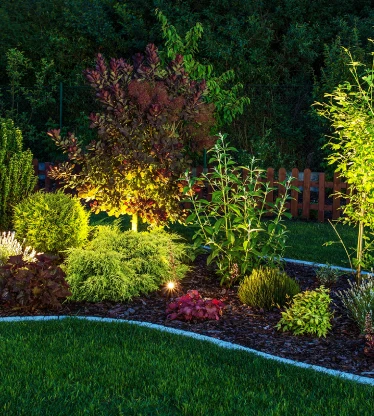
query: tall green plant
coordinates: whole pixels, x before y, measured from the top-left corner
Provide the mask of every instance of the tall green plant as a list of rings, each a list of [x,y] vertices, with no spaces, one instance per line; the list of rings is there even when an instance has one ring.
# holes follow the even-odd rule
[[[211,252],[208,258],[208,264],[214,261],[218,267],[218,273],[222,276],[221,283],[230,285],[237,278],[244,275],[262,263],[273,265],[279,263],[279,259],[284,253],[286,241],[286,228],[283,222],[283,216],[290,217],[286,210],[285,204],[288,198],[288,192],[291,188],[291,178],[281,183],[284,187],[284,193],[276,198],[275,203],[267,202],[268,196],[275,188],[270,186],[264,176],[264,171],[255,166],[256,160],[252,158],[249,166],[238,166],[230,153],[237,151],[225,139],[224,135],[220,134],[218,140],[213,148],[207,152],[213,155],[208,162],[214,166],[213,171],[203,175],[199,178],[191,178],[186,172],[184,192],[188,195],[187,201],[192,204],[191,213],[185,222],[197,225],[197,230],[193,237],[196,248],[203,244],[210,246]],[[211,191],[211,200],[200,198],[196,192],[205,184]]]
[[[349,186],[350,191],[349,195],[341,191],[334,193],[339,197],[349,197],[348,203],[342,208],[344,216],[339,219],[342,223],[358,226],[357,249],[355,265],[357,269],[356,274],[357,281],[361,282],[361,270],[365,263],[365,251],[372,250],[370,234],[374,232],[374,102],[373,98],[374,88],[374,57],[371,68],[365,68],[362,72],[357,69],[364,65],[359,62],[355,61],[349,49],[344,49],[349,58],[349,68],[355,83],[345,82],[339,85],[332,93],[324,94],[330,101],[323,103],[314,103],[319,106],[318,114],[328,119],[334,130],[334,135],[326,145],[331,152],[327,159],[329,164],[335,166],[341,177],[345,179]]]
[[[156,15],[161,25],[162,35],[164,39],[166,48],[160,55],[163,60],[167,60],[174,59],[179,54],[183,55],[185,68],[191,78],[195,80],[206,80],[207,86],[206,101],[215,104],[215,116],[217,130],[224,125],[230,124],[238,115],[243,114],[245,105],[250,104],[250,99],[245,96],[240,96],[239,92],[243,89],[243,85],[238,83],[231,87],[228,87],[229,83],[233,82],[235,78],[235,72],[231,69],[226,71],[219,76],[215,74],[213,65],[200,63],[196,57],[198,50],[198,45],[203,33],[203,25],[198,22],[186,33],[184,40],[178,33],[175,27],[169,23],[166,17],[160,10],[156,10]]]
[[[13,207],[22,200],[33,192],[37,179],[35,175],[32,163],[33,156],[30,150],[22,151],[23,140],[21,131],[14,126],[14,122],[10,119],[0,119],[0,229],[7,230],[12,227],[12,221]]]

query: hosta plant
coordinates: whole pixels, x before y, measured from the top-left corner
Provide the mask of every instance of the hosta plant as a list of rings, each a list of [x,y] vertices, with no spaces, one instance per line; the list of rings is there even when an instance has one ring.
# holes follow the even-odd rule
[[[168,314],[167,318],[174,321],[175,319],[188,321],[197,320],[219,320],[225,306],[222,301],[215,299],[203,299],[197,290],[190,290],[187,294],[178,298],[169,304],[166,313]]]
[[[46,308],[57,309],[61,307],[61,303],[66,297],[71,295],[68,284],[65,280],[65,274],[60,267],[56,266],[55,258],[41,254],[36,254],[36,262],[27,262],[22,259],[22,255],[14,256],[10,257],[6,265],[0,267],[0,303],[12,309],[21,309],[29,311]]]
[[[333,314],[329,309],[331,301],[329,290],[322,286],[315,290],[302,292],[294,296],[290,305],[282,314],[282,318],[275,327],[284,331],[292,331],[295,335],[306,334],[316,335],[319,337],[327,335],[328,330],[332,328],[331,321]]]
[[[264,177],[264,171],[256,167],[256,160],[252,158],[249,166],[243,167],[237,165],[232,155],[237,150],[230,146],[224,135],[220,134],[215,146],[207,152],[212,155],[208,163],[213,167],[212,171],[205,174],[198,178],[190,176],[187,172],[180,186],[187,197],[186,201],[191,205],[190,214],[186,221],[190,226],[195,226],[196,231],[193,237],[196,249],[202,245],[208,245],[211,251],[207,261],[216,263],[221,277],[221,284],[231,285],[238,276],[243,276],[261,264],[275,265],[284,253],[287,236],[283,218],[291,216],[286,211],[286,203],[291,185],[292,177],[282,183],[284,194],[279,194],[274,203],[267,201],[269,194],[276,189],[270,186]],[[198,193],[202,186],[207,186],[211,195],[211,200],[203,199]]]
[[[191,165],[191,154],[202,152],[204,148],[211,146],[215,139],[210,136],[210,129],[214,122],[213,112],[214,105],[205,103],[206,81],[192,81],[184,67],[184,58],[178,54],[166,67],[161,64],[157,49],[152,43],[146,47],[145,55],[136,54],[131,63],[121,59],[112,59],[108,64],[102,55],[98,55],[95,69],[85,71],[86,78],[94,90],[102,108],[102,113],[90,114],[91,127],[97,129],[98,138],[84,148],[78,139],[72,134],[65,138],[61,138],[59,129],[48,132],[57,145],[68,155],[69,162],[62,164],[51,172],[52,177],[62,180],[66,186],[77,189],[78,196],[92,202],[92,208],[96,213],[104,211],[111,215],[131,214],[133,229],[137,231],[137,220],[138,216],[150,224],[159,225],[167,222],[180,220],[185,213],[180,205],[181,195],[178,190],[178,179]],[[79,171],[74,167],[77,163],[80,167]]]

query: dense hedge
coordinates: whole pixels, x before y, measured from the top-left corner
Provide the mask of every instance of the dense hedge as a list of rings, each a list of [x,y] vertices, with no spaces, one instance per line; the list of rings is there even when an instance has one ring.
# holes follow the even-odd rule
[[[181,35],[200,21],[204,29],[197,56],[200,62],[213,64],[217,75],[232,68],[240,82],[245,86],[243,94],[249,96],[251,102],[244,114],[231,125],[224,128],[235,141],[235,145],[257,155],[265,164],[318,168],[322,159],[320,138],[325,128],[313,115],[310,104],[348,76],[340,46],[350,47],[361,62],[369,49],[366,40],[372,33],[374,10],[370,0],[345,0],[341,1],[321,0],[267,0],[263,1],[227,0],[148,0],[144,1],[86,0],[2,0],[0,7],[2,34],[0,41],[0,84],[9,88],[2,88],[0,115],[16,116],[16,124],[23,127],[26,141],[37,157],[46,159],[57,155],[44,132],[59,122],[58,82],[62,80],[67,87],[84,85],[82,70],[90,66],[99,51],[110,57],[130,57],[151,42],[162,48],[163,41],[160,26],[154,12],[158,7]],[[88,91],[81,87],[64,92],[64,125],[71,130],[86,127],[84,116],[93,110],[94,103]],[[15,53],[9,56],[11,48],[23,52],[23,58]],[[19,87],[27,85],[27,92]],[[47,90],[44,85],[54,85]]]

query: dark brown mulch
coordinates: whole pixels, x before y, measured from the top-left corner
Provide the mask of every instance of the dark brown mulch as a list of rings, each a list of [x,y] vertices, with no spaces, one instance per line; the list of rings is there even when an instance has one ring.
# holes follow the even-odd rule
[[[105,302],[93,304],[84,302],[67,302],[58,313],[54,311],[39,311],[34,314],[41,315],[83,315],[118,318],[149,322],[194,332],[238,344],[271,354],[295,360],[368,377],[374,378],[374,358],[369,358],[363,354],[365,341],[356,326],[348,317],[335,293],[348,287],[347,276],[341,277],[338,283],[332,288],[331,295],[334,301],[334,310],[333,327],[325,339],[312,336],[295,336],[287,332],[280,332],[274,328],[280,318],[280,311],[275,309],[270,312],[256,310],[242,304],[237,297],[237,287],[226,289],[219,286],[219,281],[212,268],[206,266],[206,257],[202,255],[197,258],[192,269],[181,283],[181,294],[191,289],[198,290],[203,297],[223,299],[227,306],[220,320],[191,323],[166,320],[166,307],[171,300],[159,291],[124,304]],[[315,270],[311,267],[292,264],[286,264],[286,273],[297,279],[303,290],[312,289],[318,286],[315,277]],[[11,312],[0,307],[0,316],[20,315],[19,311]]]

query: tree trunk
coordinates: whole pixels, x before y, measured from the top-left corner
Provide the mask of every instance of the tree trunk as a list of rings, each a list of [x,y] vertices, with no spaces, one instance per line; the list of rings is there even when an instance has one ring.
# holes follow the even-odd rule
[[[138,230],[138,214],[136,213],[134,214],[132,214],[132,218],[131,222],[132,226],[132,231],[137,232]]]

